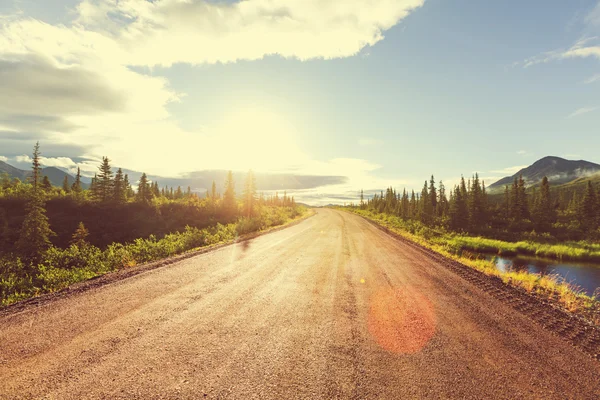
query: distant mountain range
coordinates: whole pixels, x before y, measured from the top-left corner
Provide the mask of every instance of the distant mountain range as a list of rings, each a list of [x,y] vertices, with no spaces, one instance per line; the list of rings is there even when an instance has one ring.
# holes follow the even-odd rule
[[[323,186],[346,183],[347,178],[342,176],[330,176],[308,175],[255,173],[256,185],[259,191],[289,191],[311,189]],[[166,186],[176,188],[180,185],[184,190],[189,186],[193,192],[204,194],[206,190],[211,188],[213,180],[217,185],[217,191],[222,193],[228,170],[207,170],[189,173],[177,178],[148,175],[148,179],[159,184],[161,188]],[[70,184],[74,183],[74,177],[61,169],[53,167],[42,168],[42,176],[47,175],[51,183],[55,186],[61,187],[65,174]],[[0,161],[0,174],[7,172],[11,177],[26,180],[32,173],[28,170],[22,170]],[[234,172],[233,176],[237,193],[242,193],[246,177],[246,172]],[[123,169],[124,173],[128,175],[130,182],[135,186],[142,174],[141,172]],[[82,184],[85,189],[89,187],[90,178],[82,177]]]
[[[559,157],[549,156],[541,159],[529,166],[520,170],[514,175],[505,177],[489,186],[490,191],[497,191],[503,188],[507,185],[511,185],[516,177],[523,176],[527,186],[531,186],[539,184],[545,175],[551,184],[555,185],[569,183],[582,178],[586,178],[600,173],[600,165],[588,161],[580,160],[567,160]]]
[[[46,175],[53,186],[62,187],[64,178],[66,175],[70,186],[74,183],[75,179],[73,176],[55,167],[46,167],[42,169],[42,177]],[[28,170],[22,170],[12,166],[0,160],[0,175],[6,172],[12,178],[17,178],[23,181],[25,181],[31,176],[32,172]],[[82,187],[87,189],[88,185],[86,183],[82,182]]]

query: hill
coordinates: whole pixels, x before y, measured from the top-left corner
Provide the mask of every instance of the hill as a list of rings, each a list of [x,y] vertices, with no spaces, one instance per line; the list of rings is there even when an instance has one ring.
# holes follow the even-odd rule
[[[508,176],[503,178],[489,186],[491,191],[502,189],[506,185],[511,185],[516,177],[523,176],[527,186],[534,186],[541,182],[542,178],[546,176],[552,185],[556,185],[565,184],[589,177],[600,173],[600,165],[584,160],[568,160],[558,157],[548,156],[537,161],[528,167],[522,169],[512,176]]]
[[[42,177],[47,175],[50,181],[53,186],[61,187],[65,176],[67,176],[68,181],[70,186],[74,183],[75,179],[73,176],[55,167],[46,167],[42,169]],[[31,171],[19,169],[8,164],[6,162],[0,161],[0,176],[4,173],[8,173],[11,178],[17,178],[24,181],[31,175]],[[83,189],[87,189],[88,185],[82,182]]]

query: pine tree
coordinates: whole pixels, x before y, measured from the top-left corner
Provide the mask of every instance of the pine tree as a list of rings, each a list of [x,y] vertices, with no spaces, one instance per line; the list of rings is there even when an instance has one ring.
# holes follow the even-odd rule
[[[183,192],[180,185],[178,187],[175,193],[174,198],[178,200],[183,198]]]
[[[32,175],[30,178],[33,188],[34,193],[37,193],[38,185],[40,184],[41,174],[40,156],[41,156],[40,150],[39,141],[37,141],[34,147],[32,165]]]
[[[103,157],[102,163],[99,167],[100,172],[97,177],[97,183],[98,197],[99,201],[103,202],[107,202],[113,199],[114,193],[113,183],[114,183],[112,178],[113,174],[108,157]]]
[[[211,191],[211,199],[214,205],[215,202],[216,204],[217,196],[217,188],[216,183],[213,179]]]
[[[147,203],[151,202],[153,195],[147,176],[144,172],[140,178],[138,186],[137,198],[136,199],[138,202]]]
[[[244,202],[243,200],[244,215],[251,217],[254,213],[256,198],[256,179],[251,169],[247,174],[246,181],[244,187],[243,196]]]
[[[51,229],[44,205],[43,195],[39,189],[38,185],[40,160],[39,141],[34,148],[33,159],[32,163],[34,172],[33,177],[34,189],[31,197],[27,205],[27,214],[21,228],[20,235],[16,246],[18,251],[24,259],[35,262],[39,261],[41,256],[51,245],[49,238],[55,234]]]
[[[226,180],[225,184],[225,188],[223,200],[223,208],[226,214],[230,216],[236,213],[236,209],[235,190],[233,176],[231,171],[229,171]]]
[[[126,193],[126,198],[127,200],[133,198],[135,195],[135,193],[130,183],[129,179],[128,174],[125,174],[124,177],[124,185]]]
[[[92,177],[89,191],[90,190],[91,197],[93,201],[100,201],[101,196],[100,193],[98,185],[98,181],[97,174],[95,174],[93,178]]]
[[[478,232],[486,224],[485,215],[483,193],[480,183],[478,175],[476,173],[472,180],[471,189],[469,192],[468,204],[469,212],[469,221],[470,229],[474,232]]]
[[[446,191],[445,186],[442,181],[440,181],[439,186],[439,195],[438,210],[437,215],[442,219],[446,217],[448,213],[449,203],[448,204],[448,199],[446,195]]]
[[[462,176],[460,186],[456,187],[450,205],[449,215],[450,219],[450,225],[453,230],[460,231],[464,231],[468,228],[469,222],[469,214],[467,202],[467,195],[468,195],[464,178]]]
[[[82,189],[81,180],[81,174],[80,169],[78,166],[77,172],[74,183],[73,183],[71,188],[73,192],[77,193],[81,193]]]
[[[65,193],[69,193],[70,191],[70,186],[68,181],[68,177],[69,176],[65,175],[63,180],[62,187],[62,188]]]
[[[75,246],[81,249],[89,245],[87,241],[87,237],[89,236],[89,232],[87,228],[84,226],[83,222],[80,222],[77,229],[76,230],[72,236],[72,238],[70,244]]]
[[[363,209],[364,209],[365,204],[364,203],[364,193],[362,189],[361,188],[360,195],[360,208]]]
[[[115,176],[113,184],[113,193],[112,197],[114,202],[118,204],[122,204],[127,202],[127,189],[124,175],[121,168],[119,168]]]
[[[431,203],[432,211],[432,216],[436,216],[437,214],[438,200],[438,194],[436,189],[434,176],[432,175],[430,180],[429,187],[429,198]]]
[[[536,225],[536,229],[541,232],[548,232],[555,221],[557,217],[556,213],[555,204],[551,199],[549,182],[547,177],[544,176],[541,183],[540,189],[540,193],[536,200],[534,210],[535,210],[534,217]]]
[[[598,225],[598,219],[597,204],[596,191],[593,186],[591,181],[588,181],[584,195],[580,205],[579,212],[579,219],[582,226],[585,230],[593,230],[597,229]]]
[[[49,176],[44,176],[42,182],[41,186],[44,191],[47,192],[51,191],[52,189],[52,185],[48,177]]]

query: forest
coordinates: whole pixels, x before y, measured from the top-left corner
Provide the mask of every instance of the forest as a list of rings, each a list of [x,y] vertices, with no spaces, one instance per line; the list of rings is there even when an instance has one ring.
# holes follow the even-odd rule
[[[392,187],[366,200],[362,190],[359,204],[350,207],[363,211],[397,217],[397,223],[410,232],[419,234],[444,245],[456,252],[464,250],[502,254],[527,254],[549,257],[593,261],[600,261],[600,191],[589,179],[583,188],[568,186],[559,188],[550,186],[548,179],[544,177],[539,185],[528,187],[522,177],[515,178],[512,185],[504,187],[504,193],[489,195],[484,184],[476,174],[470,179],[461,178],[460,183],[447,192],[443,182],[437,184],[433,176],[425,182],[420,193],[404,191],[398,194]]]
[[[258,194],[253,173],[248,171],[242,194],[236,194],[232,173],[229,172],[221,194],[216,182],[201,196],[190,189],[161,187],[158,182],[151,182],[144,172],[138,182],[132,183],[119,167],[115,172],[108,157],[104,157],[87,190],[83,188],[80,169],[70,186],[66,175],[62,187],[52,186],[47,177],[41,175],[39,142],[33,152],[31,177],[26,183],[5,174],[0,177],[0,303],[4,305],[42,293],[59,290],[71,284],[116,270],[182,253],[196,248],[234,240],[237,236],[283,224],[302,215],[306,209],[296,204],[295,199],[286,194],[269,196]]]

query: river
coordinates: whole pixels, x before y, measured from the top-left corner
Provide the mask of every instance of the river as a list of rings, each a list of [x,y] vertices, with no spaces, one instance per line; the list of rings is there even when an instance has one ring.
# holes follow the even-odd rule
[[[530,272],[545,275],[558,275],[562,279],[577,286],[588,295],[592,295],[596,291],[600,292],[600,265],[578,263],[566,261],[555,261],[543,259],[522,257],[523,256],[511,257],[507,257],[494,257],[496,266],[500,271],[515,270],[526,270]]]

